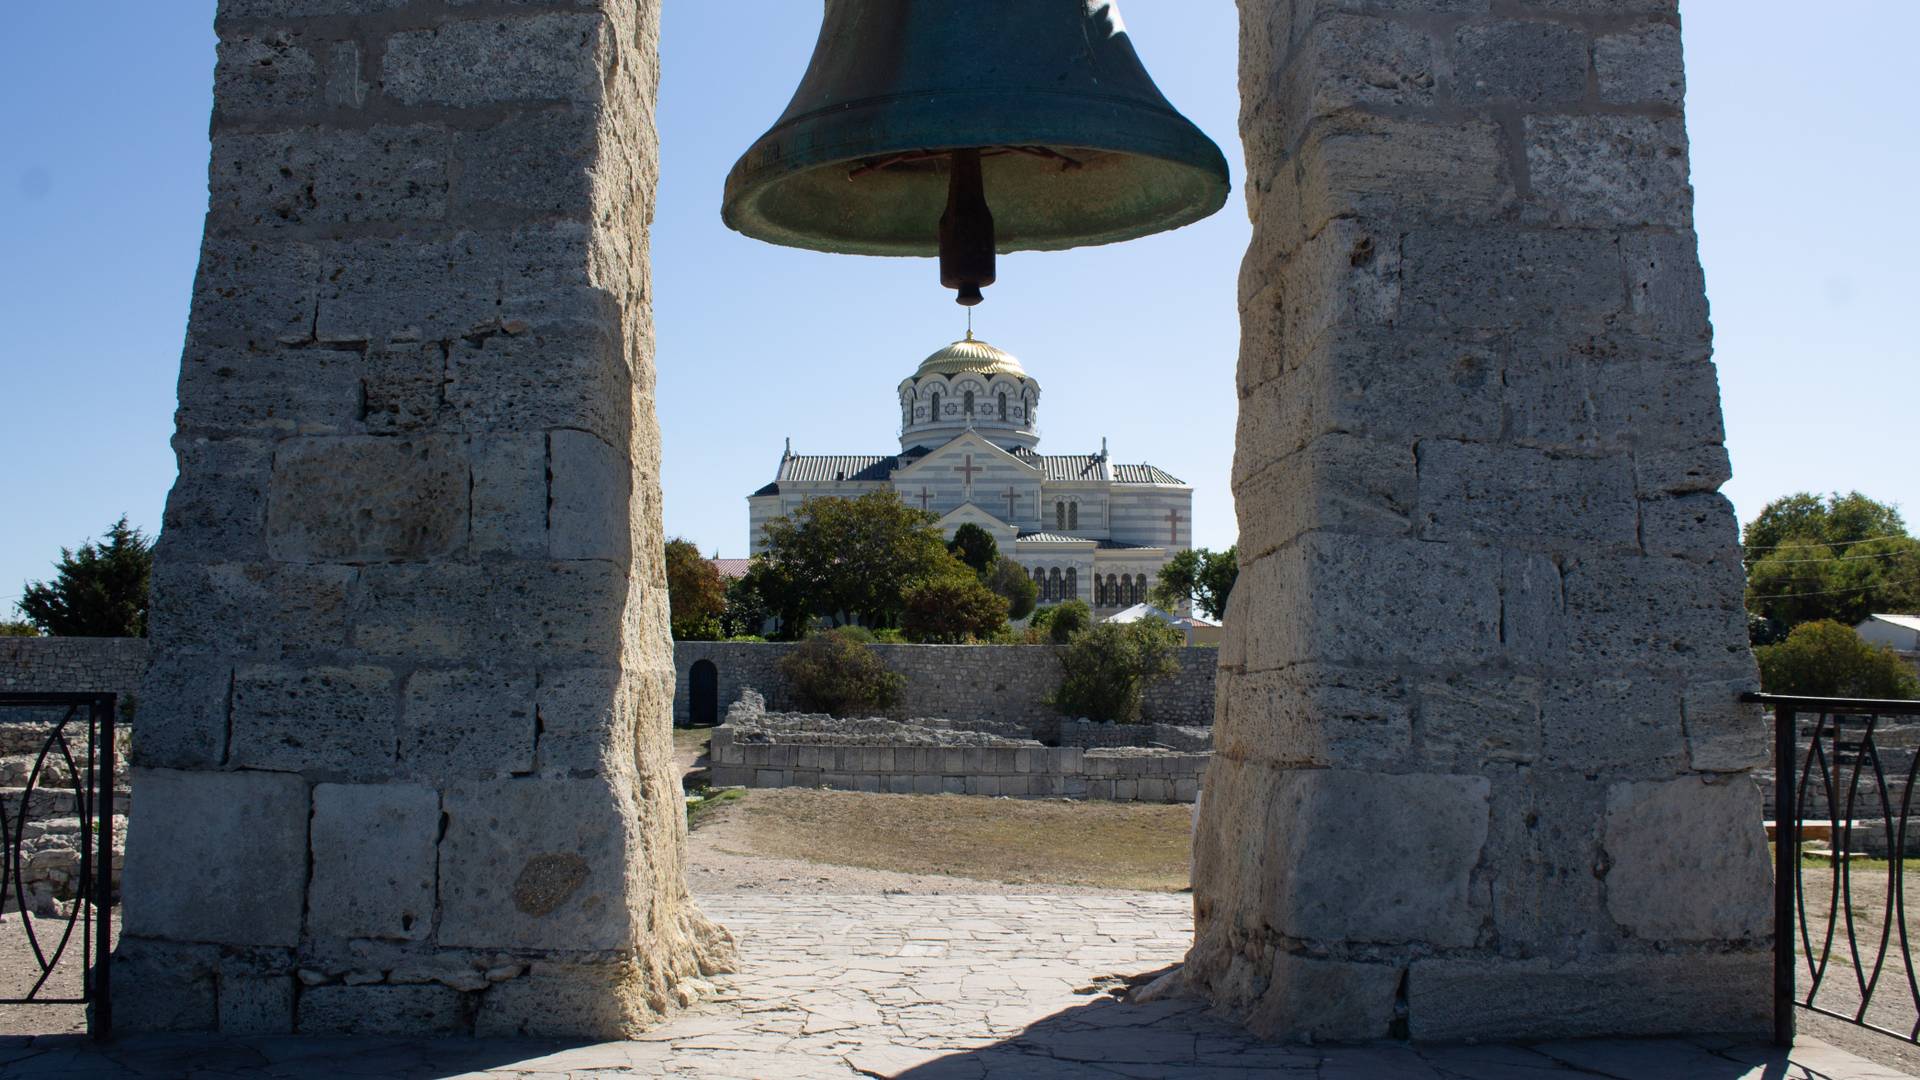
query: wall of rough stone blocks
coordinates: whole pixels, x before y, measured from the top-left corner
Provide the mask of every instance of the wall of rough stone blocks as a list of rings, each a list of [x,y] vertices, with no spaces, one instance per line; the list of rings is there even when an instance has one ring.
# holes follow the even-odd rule
[[[712,782],[717,786],[778,787],[817,787],[885,793],[1069,798],[1128,802],[1193,803],[1201,788],[1210,755],[1203,753],[1134,753],[1073,747],[837,745],[809,744],[800,735],[783,742],[739,742],[730,728],[718,728],[710,745]]]
[[[181,368],[175,446],[180,472],[167,504],[153,572],[152,667],[143,689],[116,998],[121,1028],[624,1036],[689,997],[731,947],[691,905],[684,881],[684,815],[670,748],[671,672],[663,572],[647,249],[656,173],[657,4],[652,0],[222,0],[218,7],[209,208]]]
[[[907,679],[897,716],[1052,723],[1058,715],[1041,700],[1059,684],[1060,670],[1057,648],[1049,646],[1017,646],[873,645],[887,666]],[[690,670],[695,661],[708,660],[716,666],[720,715],[747,687],[761,692],[772,710],[799,708],[777,666],[793,645],[782,643],[680,641],[674,645],[676,684],[673,710],[676,724],[690,723]],[[1214,714],[1214,683],[1220,650],[1212,648],[1180,649],[1180,672],[1173,677],[1148,688],[1142,716],[1149,721],[1190,726],[1211,725]]]
[[[27,637],[0,637],[0,692],[58,692],[62,693],[113,692],[121,695],[123,702],[136,694],[149,663],[150,651],[146,638]]]
[[[1745,634],[1736,519],[1717,489],[1729,476],[1689,187],[1680,32],[1675,0],[1242,0],[1241,82],[1248,210],[1255,227],[1240,279],[1239,425],[1234,473],[1241,571],[1222,654],[1215,757],[1195,840],[1197,937],[1187,978],[1263,1033],[1331,1039],[1490,1039],[1768,1029],[1769,871],[1752,768],[1767,760],[1762,721],[1736,697],[1756,683]]]

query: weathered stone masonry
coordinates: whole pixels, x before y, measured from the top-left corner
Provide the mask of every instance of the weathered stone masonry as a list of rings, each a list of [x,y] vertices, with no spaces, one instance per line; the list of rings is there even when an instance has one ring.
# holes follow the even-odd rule
[[[871,646],[889,668],[907,678],[897,715],[946,717],[961,720],[999,720],[1026,723],[1053,713],[1041,700],[1057,686],[1060,678],[1059,650],[1044,646],[882,645]],[[779,660],[794,646],[781,643],[681,641],[674,644],[676,684],[674,710],[676,724],[690,721],[691,666],[701,659],[715,664],[719,711],[723,714],[747,687],[760,692],[775,711],[799,708],[778,669]],[[1202,727],[1213,723],[1215,674],[1221,650],[1211,648],[1180,649],[1180,673],[1149,688],[1142,708],[1145,720]]]
[[[1768,871],[1752,769],[1767,759],[1761,720],[1735,700],[1756,682],[1744,632],[1735,517],[1717,490],[1728,474],[1689,190],[1679,26],[1674,0],[1243,0],[1241,77],[1252,241],[1242,269],[1239,433],[1234,474],[1242,567],[1223,653],[1216,749],[1196,838],[1197,939],[1186,970],[1190,981],[1267,1033],[1328,1038],[1499,1038],[1767,1029]]]
[[[646,253],[655,179],[656,4],[650,0],[221,0],[208,217],[179,383],[178,482],[169,496],[153,579],[153,667],[143,693],[116,998],[122,1027],[266,1032],[433,1031],[621,1036],[684,999],[730,953],[724,934],[693,910],[683,881],[684,821],[669,745],[670,693]]]
[[[0,692],[82,693],[89,692],[115,692],[124,700],[136,694],[149,664],[150,649],[146,638],[21,637],[0,639]]]

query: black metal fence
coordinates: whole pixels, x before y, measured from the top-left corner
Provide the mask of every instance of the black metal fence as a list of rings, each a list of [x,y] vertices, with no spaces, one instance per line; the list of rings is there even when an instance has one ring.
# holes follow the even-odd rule
[[[88,1029],[97,1040],[109,1037],[112,1025],[110,971],[115,770],[115,696],[111,694],[11,694],[0,694],[0,838],[0,934],[18,935],[8,952],[26,955],[31,963],[24,971],[8,971],[4,1004],[88,1005]]]
[[[1746,698],[1774,710],[1775,1041],[1791,1045],[1798,1009],[1861,1026],[1909,1042],[1920,1043],[1920,977],[1915,972],[1914,946],[1920,943],[1920,921],[1910,927],[1905,894],[1905,858],[1920,855],[1920,826],[1911,827],[1916,768],[1920,766],[1920,702],[1802,697],[1758,694]]]

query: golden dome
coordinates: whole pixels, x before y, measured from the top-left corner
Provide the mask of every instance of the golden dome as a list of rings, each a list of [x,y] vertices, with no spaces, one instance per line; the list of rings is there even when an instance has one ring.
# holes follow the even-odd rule
[[[952,376],[964,373],[977,373],[985,375],[1007,374],[1022,378],[1029,378],[1019,362],[1013,355],[982,341],[973,338],[970,331],[967,337],[951,344],[934,353],[922,362],[914,377],[918,378],[930,375]]]

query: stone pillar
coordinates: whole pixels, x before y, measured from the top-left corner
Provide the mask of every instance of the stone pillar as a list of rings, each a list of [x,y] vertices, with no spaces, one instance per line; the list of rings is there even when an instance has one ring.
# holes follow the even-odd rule
[[[1262,1033],[1332,1039],[1443,1039],[1768,1030],[1769,879],[1759,793],[1747,770],[1765,761],[1764,727],[1735,697],[1756,682],[1745,635],[1735,517],[1716,489],[1729,476],[1691,211],[1679,27],[1674,0],[1241,0],[1243,124],[1254,235],[1241,278],[1240,418],[1235,470],[1241,568],[1224,649],[1216,747],[1196,843],[1197,936],[1187,977]]]
[[[692,908],[683,878],[684,815],[669,743],[672,674],[663,567],[647,248],[654,193],[657,6],[652,0],[221,0],[207,223],[179,385],[178,480],[168,501],[154,578],[154,666],[141,701],[117,998],[121,1026],[256,1032],[458,1032],[622,1036],[683,1000],[731,954],[728,938]]]

